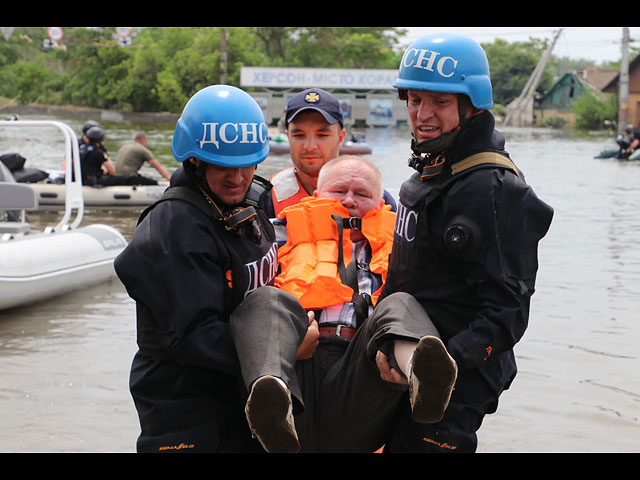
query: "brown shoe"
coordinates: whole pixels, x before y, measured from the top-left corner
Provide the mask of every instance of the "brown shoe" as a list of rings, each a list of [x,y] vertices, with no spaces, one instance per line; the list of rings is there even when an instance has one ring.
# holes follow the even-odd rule
[[[448,405],[457,377],[457,366],[455,361],[448,353],[443,343],[439,338],[432,336],[426,336],[421,338],[414,352],[411,363],[411,372],[409,382],[409,392],[413,420],[419,423],[435,423],[441,420]]]
[[[253,385],[245,407],[245,413],[249,427],[253,435],[268,453],[293,453],[298,452],[300,447],[293,417],[291,396],[289,391],[280,380],[272,376],[264,376],[255,381]]]

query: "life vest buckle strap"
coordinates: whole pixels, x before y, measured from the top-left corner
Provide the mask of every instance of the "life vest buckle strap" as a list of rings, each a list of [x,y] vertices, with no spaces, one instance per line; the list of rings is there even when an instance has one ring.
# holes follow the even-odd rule
[[[370,266],[371,265],[367,262],[356,261],[356,266],[358,270],[363,271],[369,272],[371,271]]]
[[[343,218],[343,227],[345,228],[361,230],[362,226],[362,219],[357,217],[351,217],[347,218]]]

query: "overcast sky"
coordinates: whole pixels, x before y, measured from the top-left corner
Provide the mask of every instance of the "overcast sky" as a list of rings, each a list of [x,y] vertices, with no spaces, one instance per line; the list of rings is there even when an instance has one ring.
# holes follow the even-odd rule
[[[466,34],[481,43],[492,43],[496,37],[509,42],[527,41],[530,37],[537,38],[543,38],[551,40],[560,28],[564,28],[552,54],[558,57],[568,57],[574,59],[590,59],[599,63],[603,61],[618,61],[621,57],[621,44],[623,27],[400,27],[409,31],[402,41],[407,45],[424,34],[446,32]],[[631,40],[639,39],[630,46],[640,46],[640,27],[629,27]]]

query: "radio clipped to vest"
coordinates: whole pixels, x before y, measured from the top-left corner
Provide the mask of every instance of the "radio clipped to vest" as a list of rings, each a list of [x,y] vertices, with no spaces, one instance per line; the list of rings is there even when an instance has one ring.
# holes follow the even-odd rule
[[[419,172],[422,180],[428,179],[436,176],[442,172],[446,159],[445,155],[441,153],[437,155],[427,154],[424,156],[419,155],[413,152],[408,161],[408,165]]]
[[[256,209],[260,204],[264,195],[269,192],[271,185],[268,181],[258,176],[254,176],[252,183],[243,201],[243,206],[234,207],[230,212],[223,213],[215,202],[204,190],[200,185],[197,185],[211,207],[210,211],[214,218],[222,223],[227,231],[240,233],[244,231],[246,237],[256,243],[260,243],[262,239],[262,231],[257,218],[257,213]]]

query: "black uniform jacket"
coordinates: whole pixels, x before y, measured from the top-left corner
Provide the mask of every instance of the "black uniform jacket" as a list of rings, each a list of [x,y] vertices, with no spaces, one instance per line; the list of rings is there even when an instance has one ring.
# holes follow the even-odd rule
[[[403,184],[400,191],[394,243],[384,295],[397,291],[405,291],[414,295],[429,314],[461,371],[471,368],[478,369],[496,398],[503,389],[507,388],[516,371],[512,348],[522,336],[528,324],[530,298],[534,291],[537,268],[537,245],[549,228],[554,210],[538,198],[517,169],[495,163],[483,163],[460,170],[460,161],[480,152],[496,152],[508,159],[502,135],[494,129],[495,121],[490,112],[485,111],[472,119],[459,134],[453,146],[445,153],[446,159],[442,173],[424,180],[418,172]]]
[[[261,238],[252,240],[242,233],[226,230],[221,224],[190,203],[178,200],[156,202],[137,227],[130,244],[115,261],[116,272],[130,295],[136,302],[138,351],[131,367],[130,388],[139,414],[142,430],[138,443],[138,451],[153,451],[185,448],[210,451],[228,448],[234,451],[242,450],[241,442],[250,437],[243,417],[238,362],[228,328],[229,315],[247,293],[259,286],[272,283],[277,263],[277,256],[273,228],[264,214],[258,209]],[[187,187],[203,196],[188,179],[183,169],[179,168],[172,177],[170,187]]]
[[[102,145],[96,145],[92,143],[81,149],[80,157],[82,176],[82,181],[83,185],[96,185],[98,179],[102,174],[102,164],[107,161],[106,150]]]

